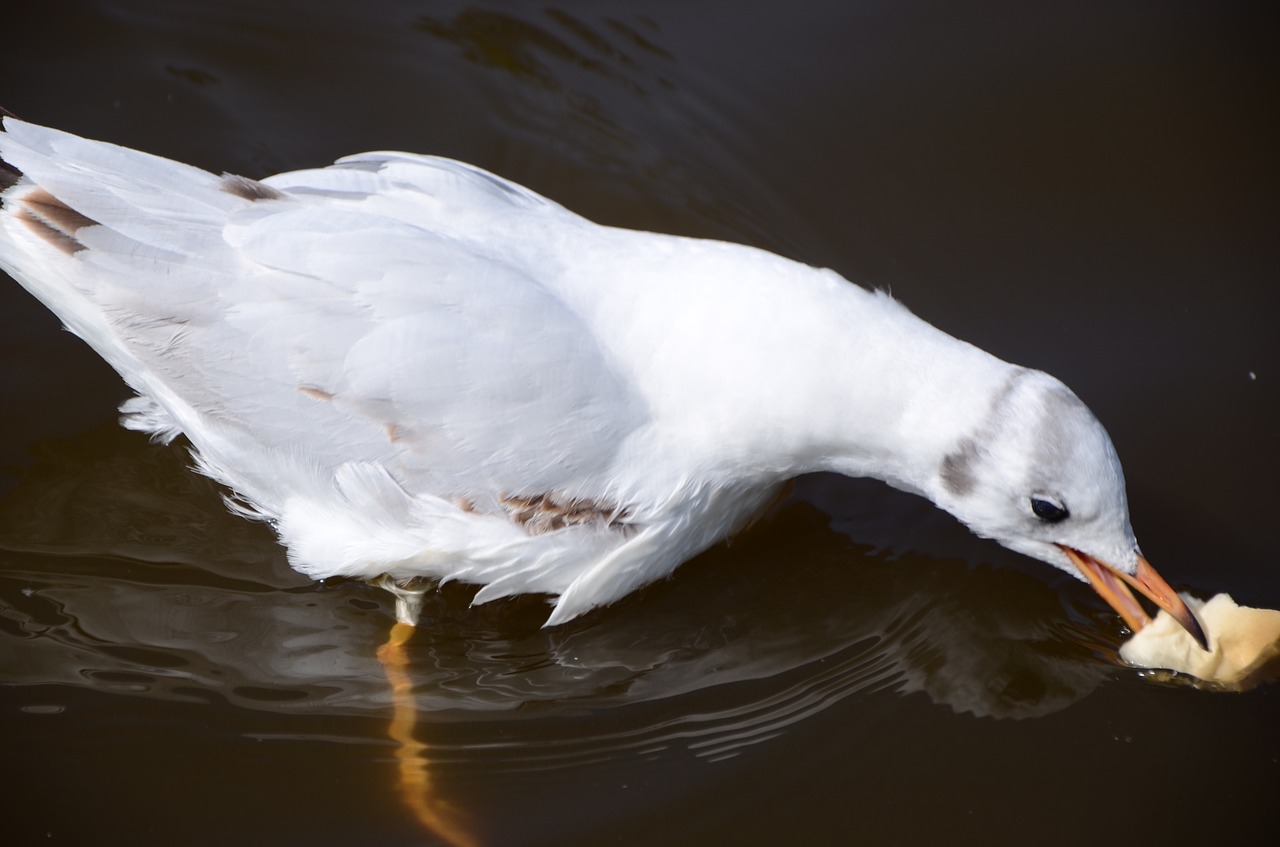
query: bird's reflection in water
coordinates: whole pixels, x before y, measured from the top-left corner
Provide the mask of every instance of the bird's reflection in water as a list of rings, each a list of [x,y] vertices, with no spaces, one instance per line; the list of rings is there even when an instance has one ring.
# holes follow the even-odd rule
[[[470,608],[471,588],[451,584],[428,594],[419,631],[379,668],[376,650],[393,622],[389,595],[360,583],[315,584],[290,570],[268,529],[225,512],[217,486],[189,471],[183,448],[153,446],[132,434],[105,427],[73,441],[46,443],[0,506],[0,661],[8,685],[70,685],[141,697],[225,704],[229,710],[360,717],[394,716],[402,785],[420,794],[418,814],[455,845],[475,842],[441,794],[441,774],[469,763],[513,771],[575,766],[677,746],[709,761],[730,757],[857,693],[887,688],[927,694],[934,702],[979,716],[1028,717],[1056,711],[1084,697],[1112,672],[1100,623],[1088,620],[1090,612],[1064,607],[1061,593],[1015,570],[979,568],[899,551],[872,553],[831,529],[832,517],[795,499],[741,537],[680,568],[675,578],[560,628],[542,629],[547,604],[531,596]],[[417,714],[431,717],[427,727],[412,728]],[[557,719],[608,714],[608,720]]]

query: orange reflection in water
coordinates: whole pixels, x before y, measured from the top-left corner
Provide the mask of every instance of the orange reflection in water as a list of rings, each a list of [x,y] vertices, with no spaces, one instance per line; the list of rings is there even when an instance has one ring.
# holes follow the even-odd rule
[[[388,641],[379,648],[378,655],[391,686],[393,713],[387,734],[397,744],[398,788],[405,804],[424,827],[455,847],[480,847],[480,842],[467,827],[462,813],[437,795],[429,771],[428,746],[414,737],[418,715],[410,677],[407,671],[408,659],[405,645],[415,628],[409,624],[398,622],[392,627]]]

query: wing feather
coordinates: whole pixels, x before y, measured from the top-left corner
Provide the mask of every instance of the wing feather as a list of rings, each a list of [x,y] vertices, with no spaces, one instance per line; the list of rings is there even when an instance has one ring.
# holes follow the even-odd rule
[[[489,583],[484,599],[525,591],[564,592],[586,566],[627,540],[606,521],[587,520],[540,534],[511,519],[507,502],[565,504],[586,514],[616,512],[614,469],[621,444],[650,420],[645,398],[609,358],[595,325],[564,296],[561,273],[586,222],[548,200],[480,169],[443,159],[395,153],[362,154],[328,168],[278,175],[259,184],[7,119],[0,154],[24,175],[4,191],[5,266],[104,356],[143,397],[124,406],[129,425],[169,439],[180,429],[196,444],[201,468],[230,485],[250,502],[245,511],[274,519],[296,567],[315,576],[425,573]],[[15,211],[25,204],[55,220],[25,225]]]

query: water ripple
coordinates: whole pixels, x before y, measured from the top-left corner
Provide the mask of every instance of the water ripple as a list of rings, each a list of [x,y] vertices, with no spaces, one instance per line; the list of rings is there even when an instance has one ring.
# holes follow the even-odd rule
[[[545,770],[605,761],[620,754],[645,758],[677,750],[711,762],[733,757],[852,697],[884,690],[923,694],[960,712],[1008,717],[1044,714],[1084,696],[1110,672],[1052,589],[1020,574],[922,558],[906,564],[902,551],[876,552],[830,530],[830,517],[796,500],[749,533],[681,568],[677,577],[563,627],[543,630],[547,606],[540,598],[522,598],[471,608],[472,589],[452,584],[427,596],[422,625],[405,648],[404,670],[435,765],[464,768],[476,763],[508,770]],[[0,511],[0,663],[11,686],[76,686],[120,696],[204,703],[217,710],[384,720],[393,702],[375,653],[392,620],[385,594],[361,583],[311,584],[288,569],[269,533],[224,512],[217,488],[186,470],[182,450],[96,433],[113,447],[91,462],[60,462],[55,444]],[[206,529],[189,535],[159,530],[185,521]],[[124,498],[131,509],[103,510],[99,502]],[[72,519],[93,511],[92,523]]]

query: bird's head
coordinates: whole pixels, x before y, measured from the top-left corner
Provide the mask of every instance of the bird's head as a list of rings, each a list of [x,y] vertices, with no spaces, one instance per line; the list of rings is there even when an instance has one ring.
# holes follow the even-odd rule
[[[1048,375],[1033,371],[1019,371],[992,401],[991,408],[981,425],[955,442],[941,460],[930,489],[934,500],[980,535],[994,539],[1006,547],[1051,564],[1087,582],[1123,617],[1134,632],[1151,621],[1128,587],[1132,586],[1170,614],[1207,650],[1205,634],[1189,608],[1141,555],[1131,527],[1122,468],[1110,439],[1100,422],[1066,386]]]

